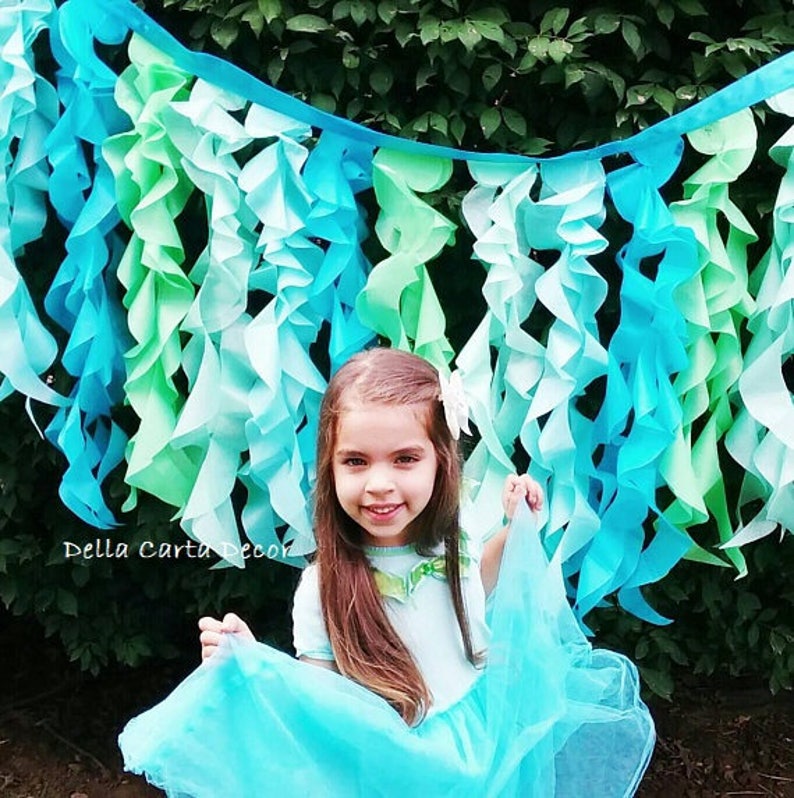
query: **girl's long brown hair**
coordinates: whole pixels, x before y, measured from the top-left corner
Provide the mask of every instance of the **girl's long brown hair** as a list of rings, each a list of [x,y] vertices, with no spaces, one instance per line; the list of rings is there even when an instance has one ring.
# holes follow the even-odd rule
[[[416,663],[389,621],[363,547],[362,530],[343,510],[337,500],[333,472],[333,458],[340,414],[366,403],[412,406],[425,413],[428,436],[435,449],[438,465],[433,492],[426,509],[411,523],[410,538],[420,553],[427,554],[443,541],[445,548],[447,579],[467,658],[476,665],[480,656],[473,651],[470,629],[462,593],[459,551],[460,460],[457,446],[449,431],[439,397],[439,383],[436,369],[420,357],[396,349],[376,348],[357,354],[344,364],[332,378],[324,396],[320,412],[314,514],[320,596],[324,619],[339,672],[387,699],[410,725],[419,722],[433,701]]]

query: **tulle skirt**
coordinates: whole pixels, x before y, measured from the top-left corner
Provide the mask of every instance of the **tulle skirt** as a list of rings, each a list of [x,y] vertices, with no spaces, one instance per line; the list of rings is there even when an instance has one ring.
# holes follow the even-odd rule
[[[633,795],[649,760],[655,738],[652,718],[640,699],[636,668],[627,658],[613,652],[591,649],[566,601],[559,564],[546,558],[529,513],[521,511],[514,521],[489,611],[491,638],[486,668],[464,699],[410,728],[384,700],[336,673],[299,661],[266,645],[226,639],[216,655],[196,670],[161,703],[129,722],[119,739],[127,770],[143,774],[171,798],[293,798],[354,798],[528,796],[535,798],[614,798]]]

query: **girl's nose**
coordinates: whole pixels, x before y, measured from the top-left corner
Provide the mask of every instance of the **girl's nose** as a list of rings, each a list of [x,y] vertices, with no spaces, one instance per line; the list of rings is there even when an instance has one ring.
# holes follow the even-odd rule
[[[383,494],[393,491],[394,485],[391,476],[386,469],[378,468],[372,468],[369,472],[365,488],[368,493],[375,494]]]

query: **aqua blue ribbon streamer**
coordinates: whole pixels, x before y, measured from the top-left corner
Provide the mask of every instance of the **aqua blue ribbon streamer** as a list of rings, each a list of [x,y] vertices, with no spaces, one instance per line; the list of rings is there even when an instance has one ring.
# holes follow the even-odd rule
[[[112,418],[112,408],[122,402],[124,373],[122,353],[129,345],[115,282],[115,268],[121,256],[122,242],[114,230],[121,220],[116,206],[114,179],[100,151],[106,137],[124,129],[130,122],[113,100],[114,74],[93,54],[90,20],[75,2],[67,2],[59,8],[50,36],[52,50],[60,64],[57,85],[63,111],[46,143],[52,170],[49,186],[50,199],[62,224],[70,231],[65,244],[67,253],[46,296],[44,304],[50,316],[70,335],[61,362],[75,379],[69,407],[59,409],[45,433],[64,454],[68,464],[58,491],[65,505],[82,520],[102,529],[117,523],[104,500],[100,484],[123,459],[127,436]]]
[[[633,236],[617,255],[623,278],[621,290],[621,321],[610,342],[606,397],[595,423],[595,442],[604,446],[604,456],[597,468],[596,479],[601,529],[582,560],[576,604],[581,615],[596,606],[603,597],[618,589],[619,602],[633,614],[659,624],[667,621],[648,605],[639,588],[664,576],[692,545],[689,538],[664,519],[656,507],[657,465],[681,421],[681,409],[672,386],[672,375],[686,366],[686,326],[673,298],[675,290],[690,278],[698,268],[696,243],[691,230],[677,227],[658,190],[676,169],[682,152],[682,141],[668,138],[653,147],[634,150],[635,163],[608,174],[607,183],[616,209],[634,228]],[[658,514],[655,535],[646,547],[644,527],[651,510]],[[658,261],[656,275],[643,273],[643,269]]]
[[[329,354],[332,373],[355,352],[364,348],[374,340],[374,332],[362,322],[355,308],[356,299],[364,287],[372,267],[361,249],[361,241],[367,235],[364,213],[355,196],[372,187],[372,148],[366,144],[343,138],[333,133],[324,132],[309,157],[303,173],[306,187],[316,198],[307,218],[307,232],[328,243],[324,257],[314,281],[311,303],[329,324]]]

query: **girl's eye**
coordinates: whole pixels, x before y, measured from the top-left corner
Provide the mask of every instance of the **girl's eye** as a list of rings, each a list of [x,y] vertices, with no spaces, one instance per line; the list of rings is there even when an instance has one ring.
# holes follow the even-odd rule
[[[412,463],[417,462],[418,458],[413,455],[403,455],[397,458],[397,462],[403,464],[408,463]]]
[[[355,457],[351,457],[344,460],[343,464],[347,466],[355,467],[364,465],[364,459]]]

